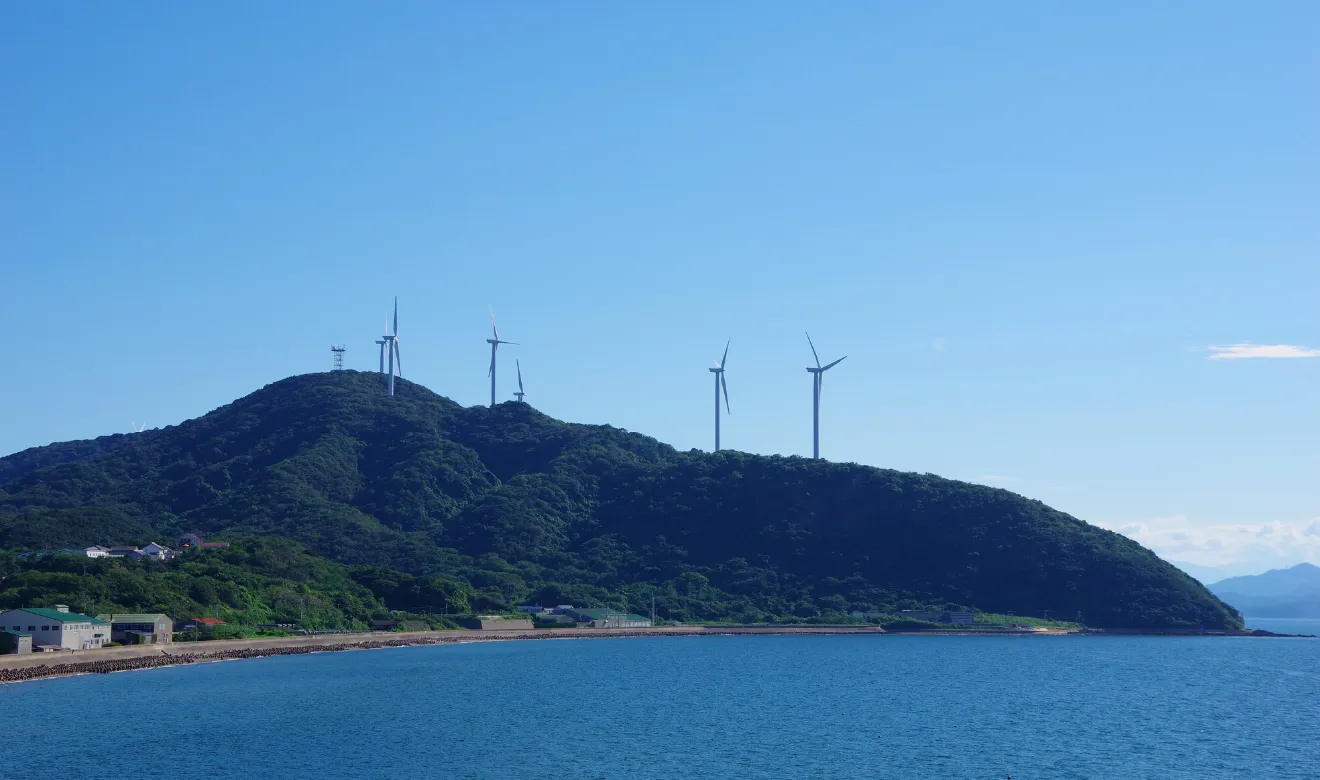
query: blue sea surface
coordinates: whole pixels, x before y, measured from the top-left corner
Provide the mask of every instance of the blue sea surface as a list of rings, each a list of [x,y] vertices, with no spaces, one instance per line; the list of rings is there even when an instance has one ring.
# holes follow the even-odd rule
[[[101,756],[108,771],[136,778],[314,778],[365,780],[380,778],[682,778],[891,778],[897,780],[1085,778],[1166,779],[1320,778],[1320,639],[1138,637],[731,636],[500,642],[290,656],[0,685],[0,726],[8,749],[2,778],[49,778],[73,756]]]

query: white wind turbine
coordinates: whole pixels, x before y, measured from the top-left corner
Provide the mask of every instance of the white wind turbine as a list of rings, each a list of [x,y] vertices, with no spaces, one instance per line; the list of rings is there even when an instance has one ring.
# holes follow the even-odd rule
[[[720,361],[716,362],[714,367],[707,369],[715,375],[715,446],[714,451],[720,451],[720,409],[721,391],[723,394],[725,411],[731,414],[727,393],[727,384],[725,380],[725,366],[731,340],[726,343],[726,348]]]
[[[523,403],[526,395],[524,390],[520,367],[520,361],[516,360],[518,383],[518,391],[513,394],[518,402]]]
[[[488,374],[491,381],[491,405],[493,408],[496,404],[496,373],[497,363],[496,358],[498,346],[501,344],[518,345],[515,343],[501,340],[498,332],[492,306],[490,310],[493,337],[486,340],[491,346],[491,360]]]
[[[807,367],[807,371],[813,374],[813,458],[819,459],[819,414],[824,372],[835,366],[847,358],[845,356],[826,365],[822,366],[808,332],[807,336],[817,367]]]
[[[383,335],[382,349],[388,356],[388,395],[394,396],[394,381],[397,367],[398,375],[401,379],[401,357],[398,334],[398,320],[397,299],[396,295],[394,303],[393,323],[392,332]]]

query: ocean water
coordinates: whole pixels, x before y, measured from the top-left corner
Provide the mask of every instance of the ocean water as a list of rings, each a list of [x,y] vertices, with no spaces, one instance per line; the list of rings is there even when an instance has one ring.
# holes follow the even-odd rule
[[[1320,778],[1320,639],[1116,637],[759,636],[498,642],[280,657],[0,685],[0,725],[7,748],[0,778],[49,778],[76,756],[101,756],[109,773],[142,778],[313,778],[369,780],[380,778],[666,778],[891,778],[897,780],[1085,778],[1166,779]]]

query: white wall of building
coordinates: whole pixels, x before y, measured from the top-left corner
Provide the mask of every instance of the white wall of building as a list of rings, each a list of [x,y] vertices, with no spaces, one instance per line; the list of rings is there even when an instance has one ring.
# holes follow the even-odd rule
[[[51,645],[71,650],[98,649],[110,640],[110,627],[95,622],[90,619],[62,622],[23,610],[11,610],[0,614],[0,625],[8,630],[31,634],[34,651],[37,645]],[[70,613],[76,617],[86,617]]]

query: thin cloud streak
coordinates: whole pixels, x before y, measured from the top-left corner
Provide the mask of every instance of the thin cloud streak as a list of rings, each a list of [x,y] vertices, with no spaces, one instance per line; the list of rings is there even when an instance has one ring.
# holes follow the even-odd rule
[[[1121,524],[1101,522],[1096,525],[1119,533],[1153,550],[1162,557],[1204,566],[1216,566],[1257,562],[1273,564],[1283,560],[1320,562],[1320,518],[1297,522],[1215,523],[1198,523],[1185,516],[1179,515]]]
[[[1243,342],[1233,345],[1211,346],[1206,349],[1210,352],[1209,359],[1214,360],[1223,360],[1265,358],[1283,359],[1320,357],[1320,349],[1291,345],[1260,345],[1249,342]]]

